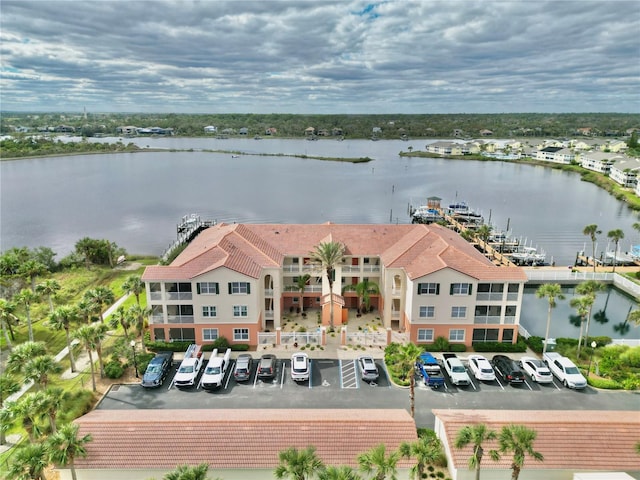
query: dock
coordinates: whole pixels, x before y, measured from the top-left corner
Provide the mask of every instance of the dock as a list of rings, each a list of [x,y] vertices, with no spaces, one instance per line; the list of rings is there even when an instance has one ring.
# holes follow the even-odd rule
[[[190,242],[201,232],[207,228],[216,225],[216,220],[204,220],[197,214],[190,214],[182,217],[180,221],[176,226],[177,236],[176,240],[167,247],[161,256],[163,262],[167,261],[171,256],[175,250]]]

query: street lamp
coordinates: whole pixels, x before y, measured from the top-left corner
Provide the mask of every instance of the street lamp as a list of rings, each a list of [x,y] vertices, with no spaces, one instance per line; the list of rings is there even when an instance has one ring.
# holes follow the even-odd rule
[[[592,341],[590,345],[592,349],[590,357],[588,372],[588,378],[590,375],[591,366],[594,352],[594,351],[597,346],[597,345],[596,341]]]
[[[136,342],[135,340],[131,340],[130,343],[131,348],[132,346],[133,356],[134,366],[135,370],[135,374],[136,378],[139,378],[139,374],[138,370],[136,354],[135,345],[136,347]]]

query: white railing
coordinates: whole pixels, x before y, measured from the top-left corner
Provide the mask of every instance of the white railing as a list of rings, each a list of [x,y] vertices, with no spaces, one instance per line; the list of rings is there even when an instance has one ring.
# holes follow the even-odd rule
[[[526,340],[527,339],[532,336],[531,335],[522,325],[518,325],[518,326],[519,335],[523,336]]]
[[[363,272],[380,272],[380,266],[378,265],[364,265],[363,268]]]
[[[292,345],[296,343],[299,345],[304,345],[309,344],[316,345],[320,345],[322,336],[320,331],[316,332],[281,332],[280,337],[280,343],[283,345]]]
[[[277,338],[276,333],[262,332],[258,332],[258,344],[261,345],[267,345],[269,344],[274,345],[276,344],[276,340]]]
[[[270,288],[266,289],[265,288],[264,293],[265,297],[273,297],[274,290]]]
[[[150,300],[162,300],[162,292],[150,292]]]
[[[152,315],[151,317],[152,321],[151,323],[155,324],[164,323],[164,316],[163,314],[159,314],[157,315]]]
[[[615,345],[627,345],[631,347],[636,347],[640,346],[640,339],[612,339],[611,343]]]
[[[482,301],[502,301],[503,297],[503,293],[501,292],[490,293],[486,292],[480,292],[482,293],[477,293],[476,298],[477,300]]]
[[[320,285],[306,285],[304,289],[304,292],[319,293],[323,292],[322,291],[322,286]]]
[[[561,281],[579,283],[586,280],[594,280],[609,283],[613,283],[614,286],[636,297],[640,297],[640,285],[637,283],[617,273],[605,273],[585,271],[574,271],[525,269],[529,281],[542,281],[546,282]]]
[[[474,324],[500,324],[500,316],[490,316],[484,315],[482,316],[475,316],[474,319]]]
[[[364,345],[374,345],[387,346],[387,331],[380,331],[368,332],[362,331],[352,332],[352,333],[347,330],[346,335],[346,340],[347,344]]]
[[[274,311],[272,310],[265,310],[265,319],[273,319],[274,317]]]
[[[360,272],[360,266],[358,265],[346,265],[341,267],[343,268],[341,269],[343,273],[349,273]]]

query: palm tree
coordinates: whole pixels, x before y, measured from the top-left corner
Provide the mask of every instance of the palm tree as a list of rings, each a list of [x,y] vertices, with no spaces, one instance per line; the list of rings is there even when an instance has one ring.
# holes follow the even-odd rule
[[[8,348],[11,349],[12,345],[11,340],[15,340],[12,325],[13,324],[18,322],[18,318],[15,314],[16,307],[13,303],[8,301],[5,299],[0,299],[0,324],[7,343]],[[9,338],[9,333],[11,338]]]
[[[300,294],[300,313],[303,314],[304,312],[304,294],[305,288],[307,284],[311,277],[310,274],[305,274],[297,278],[296,286]]]
[[[34,342],[34,337],[30,312],[31,305],[38,300],[38,295],[33,291],[25,288],[21,290],[19,294],[16,295],[16,301],[24,306],[27,320],[28,328],[29,341]]]
[[[511,464],[512,472],[512,480],[518,480],[520,472],[524,464],[526,454],[538,461],[543,461],[544,458],[542,454],[533,450],[533,443],[537,435],[536,431],[525,426],[521,425],[507,425],[502,428],[498,438],[499,448],[499,452],[503,454],[509,452],[513,452],[513,459]]]
[[[640,326],[640,310],[635,310],[631,312],[630,312],[627,317],[627,321],[631,321],[633,323],[637,326]]]
[[[290,447],[285,450],[279,452],[279,463],[274,472],[274,476],[279,479],[288,478],[292,480],[305,480],[312,477],[324,467],[323,463],[316,453],[315,446],[309,446],[305,449],[299,450],[294,447]]]
[[[100,375],[102,379],[104,376],[104,363],[103,358],[102,343],[106,336],[108,331],[106,325],[102,324],[97,324],[92,326],[94,333],[95,347],[98,358],[100,370]]]
[[[20,390],[20,385],[13,377],[9,375],[4,371],[0,376],[0,408],[4,405],[5,400],[10,396]]]
[[[617,257],[618,245],[620,241],[624,238],[624,232],[620,229],[615,229],[607,232],[607,237],[613,240],[615,248],[614,249],[614,256],[613,273],[615,273],[615,269],[617,262]]]
[[[141,280],[141,276],[137,275],[131,275],[122,283],[122,288],[126,293],[135,295],[137,305],[140,305],[140,296],[145,290],[145,283]]]
[[[86,297],[77,302],[75,307],[78,311],[78,315],[83,319],[85,323],[90,324],[94,315],[95,311],[94,304]]]
[[[53,313],[54,307],[52,298],[61,288],[60,284],[56,280],[52,279],[48,279],[41,283],[36,286],[36,292],[40,295],[46,296],[47,297],[51,313]]]
[[[79,457],[86,457],[87,454],[85,445],[92,440],[91,434],[87,434],[81,437],[79,435],[79,424],[69,423],[61,427],[61,429],[49,438],[47,443],[50,461],[60,466],[69,466],[71,471],[72,480],[77,480],[77,477],[74,464],[75,459]]]
[[[411,478],[420,480],[424,477],[425,468],[430,465],[446,466],[447,461],[440,440],[434,436],[423,435],[419,437],[417,441],[413,442],[401,442],[399,449],[400,455],[407,458],[415,458],[416,464],[411,468],[410,473]]]
[[[115,300],[115,296],[113,292],[107,287],[100,286],[93,289],[87,291],[84,296],[94,307],[94,312],[98,313],[101,323],[105,322],[104,321],[103,314],[103,306],[112,304]]]
[[[6,432],[11,429],[15,421],[14,410],[9,405],[3,406],[0,410],[0,445],[6,445]]]
[[[361,480],[362,478],[358,474],[352,467],[343,465],[341,466],[335,466],[328,466],[323,470],[318,473],[318,480]]]
[[[109,320],[110,327],[115,329],[119,326],[123,327],[125,340],[129,339],[128,338],[128,331],[131,326],[131,316],[128,312],[125,312],[124,307],[120,306],[112,315]]]
[[[16,346],[11,352],[7,361],[7,372],[19,374],[23,374],[26,363],[32,358],[47,354],[44,342],[36,342],[28,341]]]
[[[47,354],[34,357],[28,360],[24,367],[24,375],[26,381],[32,381],[38,385],[40,389],[45,389],[48,384],[50,375],[60,373],[62,368],[52,355]]]
[[[25,431],[27,432],[30,442],[34,443],[41,434],[41,429],[38,424],[38,420],[42,415],[42,408],[41,397],[34,393],[28,393],[15,402],[7,402],[6,407],[12,411],[13,418],[21,420],[21,424]]]
[[[603,233],[601,232],[596,224],[591,224],[584,227],[583,232],[584,235],[588,235],[590,237],[592,244],[592,252],[593,268],[594,274],[596,270],[595,247],[597,239],[596,235]]]
[[[370,295],[375,295],[380,293],[380,289],[377,283],[365,279],[357,284],[346,285],[343,289],[343,292],[348,291],[355,291],[358,297],[359,301],[359,308],[368,311],[370,307]]]
[[[579,341],[577,349],[577,357],[580,358],[581,345],[583,338],[583,330],[590,307],[594,303],[594,298],[588,295],[579,297],[575,297],[570,300],[570,307],[575,308],[580,319],[580,326]]]
[[[15,480],[46,480],[44,471],[48,465],[48,456],[46,446],[42,443],[30,443],[18,449],[12,457],[8,472],[8,478]]]
[[[547,348],[551,319],[552,310],[556,305],[556,299],[563,299],[565,298],[561,290],[561,286],[558,284],[544,284],[539,287],[536,292],[536,298],[547,298],[549,303],[545,337],[544,339],[543,354],[546,352]]]
[[[465,426],[458,431],[454,443],[455,448],[461,449],[471,444],[473,447],[473,452],[468,462],[469,469],[475,469],[476,473],[475,478],[479,480],[480,476],[481,462],[484,455],[484,449],[483,444],[488,441],[495,440],[497,437],[496,431],[490,430],[485,424],[475,424],[471,426]],[[490,457],[496,462],[499,458],[499,453],[493,449],[489,451]]]
[[[342,259],[345,249],[344,245],[338,242],[332,241],[319,243],[309,255],[311,263],[324,270],[326,274],[329,285],[330,311],[330,329],[334,330],[333,288],[335,267]]]
[[[399,452],[390,452],[387,457],[385,445],[382,443],[361,454],[356,457],[362,472],[372,476],[374,480],[384,480],[388,477],[392,480],[397,480],[397,464],[400,458]]]
[[[166,474],[163,478],[163,480],[205,480],[209,466],[208,464],[204,463],[195,466],[181,465],[177,466],[175,470]]]
[[[58,412],[61,410],[65,403],[70,397],[70,393],[59,387],[53,387],[43,391],[36,392],[39,398],[39,403],[41,407],[42,414],[48,416],[51,432],[53,434],[55,434],[57,430],[57,420]]]
[[[415,363],[422,351],[419,347],[412,343],[406,343],[408,344],[399,345],[397,349],[390,357],[390,361],[394,368],[397,372],[400,379],[404,380],[409,379],[410,413],[413,418],[415,414]]]
[[[93,389],[94,393],[96,391],[95,368],[92,356],[92,353],[96,346],[95,343],[96,343],[94,330],[93,326],[89,325],[84,325],[74,332],[73,336],[80,341],[85,349],[86,349],[89,356]]]
[[[597,292],[605,290],[607,287],[604,283],[593,280],[588,280],[583,282],[576,286],[576,292],[581,295],[590,296],[594,299],[589,306],[589,310],[587,316],[587,321],[585,331],[585,336],[584,343],[588,342],[588,337],[593,304],[595,301],[595,297]],[[580,351],[580,343],[578,349],[578,358]]]
[[[36,260],[30,259],[21,264],[18,270],[18,274],[30,280],[31,285],[31,289],[34,294],[36,291],[36,278],[49,272],[46,266],[40,262]]]
[[[78,319],[78,311],[75,307],[64,305],[56,308],[49,317],[48,325],[55,330],[60,330],[64,329],[66,338],[67,348],[69,356],[71,372],[75,372],[76,370],[74,355],[71,343],[70,330],[72,323],[75,323]]]
[[[477,237],[481,239],[484,243],[486,245],[490,236],[491,236],[492,228],[491,226],[487,224],[482,224],[476,231],[476,233]]]

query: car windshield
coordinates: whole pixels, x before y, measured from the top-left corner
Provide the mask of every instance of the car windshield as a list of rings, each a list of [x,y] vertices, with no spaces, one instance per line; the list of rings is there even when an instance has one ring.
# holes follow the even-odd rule
[[[481,371],[482,373],[489,374],[493,373],[493,370],[489,368],[482,368]]]
[[[242,368],[238,368],[237,370],[236,368],[236,373],[239,374],[243,374],[247,373],[247,369]]]
[[[209,367],[207,368],[205,373],[210,374],[219,374],[221,369],[220,368],[219,366],[215,366],[213,367]]]
[[[575,374],[579,374],[579,369],[578,371],[577,367],[567,367],[566,369],[566,373],[569,374],[573,375]]]
[[[454,366],[452,370],[453,372],[457,373],[461,373],[465,372],[465,370],[463,366]]]
[[[159,373],[161,370],[161,366],[157,364],[153,365],[154,364],[150,364],[147,368],[146,373],[150,374],[155,373]]]
[[[188,366],[184,366],[180,367],[179,372],[180,373],[193,373],[194,369],[194,367],[190,365]]]

